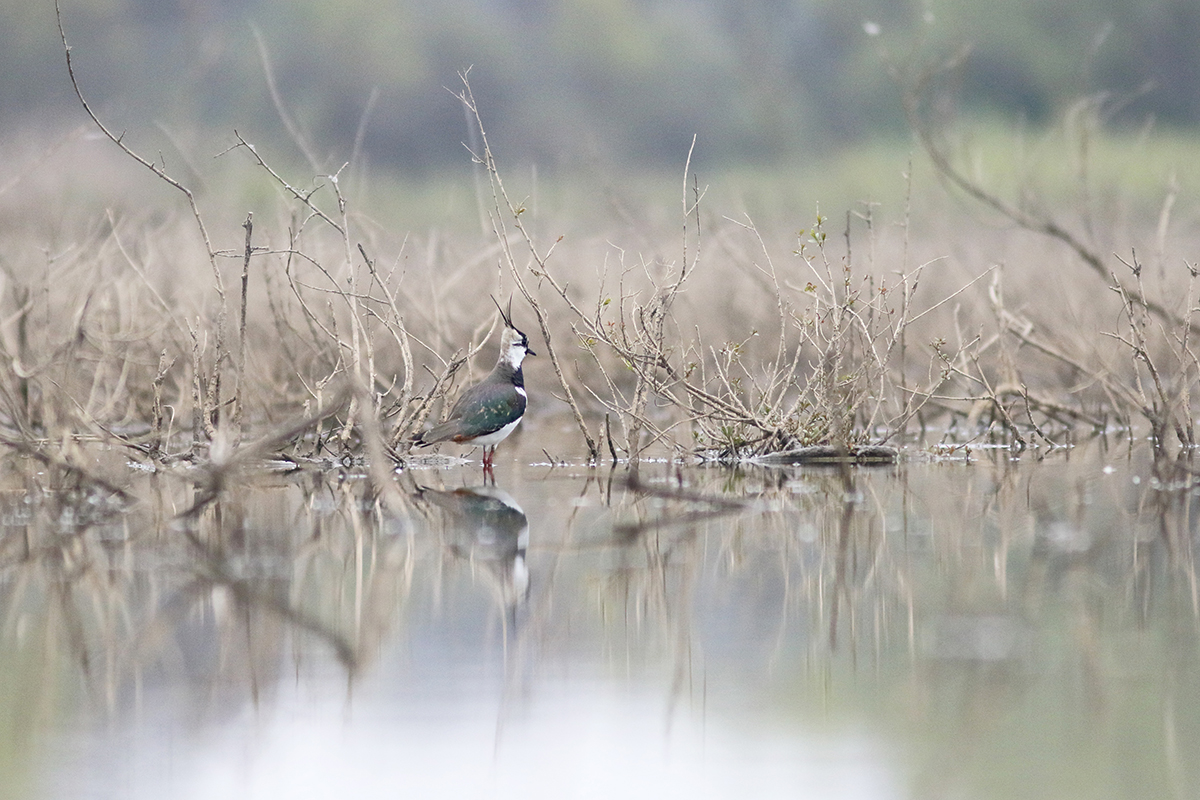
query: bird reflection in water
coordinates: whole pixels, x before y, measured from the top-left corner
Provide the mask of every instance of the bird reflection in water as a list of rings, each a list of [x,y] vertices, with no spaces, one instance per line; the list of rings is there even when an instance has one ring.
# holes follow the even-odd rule
[[[455,556],[468,561],[484,575],[514,622],[517,608],[529,597],[530,577],[526,562],[529,528],[528,518],[519,504],[504,490],[488,485],[441,490],[418,487],[417,496],[443,511],[445,546]]]

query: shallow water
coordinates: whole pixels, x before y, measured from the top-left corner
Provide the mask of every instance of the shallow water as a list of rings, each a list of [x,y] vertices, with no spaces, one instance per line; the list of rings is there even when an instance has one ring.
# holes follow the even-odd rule
[[[995,452],[867,469],[699,469],[647,463],[635,482],[623,471],[497,463],[495,488],[483,489],[479,466],[403,472],[389,491],[373,492],[365,474],[241,475],[214,505],[181,517],[200,491],[185,475],[134,475],[125,501],[26,461],[5,461],[0,514],[0,798],[606,797],[1045,798],[1191,797],[1200,791],[1200,630],[1192,492],[1157,485],[1146,462],[1093,444],[1040,459]]]

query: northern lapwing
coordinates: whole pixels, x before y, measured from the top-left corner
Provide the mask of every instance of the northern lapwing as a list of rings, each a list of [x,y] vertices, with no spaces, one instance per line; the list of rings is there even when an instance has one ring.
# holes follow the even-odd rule
[[[527,336],[516,328],[511,321],[511,304],[508,314],[497,305],[505,325],[501,338],[499,358],[493,370],[479,383],[465,390],[455,403],[445,421],[417,435],[414,443],[421,447],[448,441],[484,448],[483,464],[485,472],[492,472],[495,447],[514,430],[524,415],[528,403],[523,379],[522,366],[523,357],[537,355],[529,348]]]

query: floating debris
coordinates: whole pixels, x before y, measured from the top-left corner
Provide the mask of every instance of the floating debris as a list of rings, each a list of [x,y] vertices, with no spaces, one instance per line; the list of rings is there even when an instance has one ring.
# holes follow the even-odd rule
[[[832,445],[815,445],[756,456],[752,462],[765,465],[784,465],[835,464],[848,463],[866,465],[892,464],[898,459],[899,449],[883,445],[866,445],[848,449]]]

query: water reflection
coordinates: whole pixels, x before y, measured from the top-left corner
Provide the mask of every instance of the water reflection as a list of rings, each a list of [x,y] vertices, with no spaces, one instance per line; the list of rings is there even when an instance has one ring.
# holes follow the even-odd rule
[[[1193,493],[1155,482],[1149,465],[1080,448],[1053,460],[920,461],[872,470],[811,469],[683,470],[645,465],[639,476],[567,468],[506,470],[503,488],[470,486],[470,472],[404,473],[385,486],[354,472],[239,475],[218,492],[189,476],[137,475],[114,487],[16,458],[0,464],[0,797],[383,797],[562,796],[754,797],[1063,797],[1190,796],[1200,786],[1193,754],[1200,746],[1200,591],[1194,563],[1196,528]]]
[[[418,486],[414,494],[416,501],[426,501],[443,512],[443,517],[436,529],[451,554],[481,568],[481,572],[487,576],[497,600],[514,621],[517,607],[529,596],[530,578],[526,560],[530,526],[525,512],[507,492],[492,485],[480,485],[449,490],[440,490]]]

